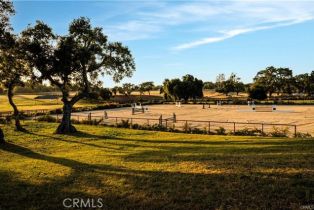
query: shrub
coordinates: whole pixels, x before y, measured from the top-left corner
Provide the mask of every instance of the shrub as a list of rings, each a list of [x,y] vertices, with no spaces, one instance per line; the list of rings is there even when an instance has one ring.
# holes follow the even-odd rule
[[[207,133],[206,129],[192,128],[190,129],[190,133],[197,134],[206,134]]]
[[[154,124],[150,126],[146,126],[149,127],[151,128],[151,130],[162,131],[167,131],[167,128],[165,126],[158,124]]]
[[[136,123],[134,124],[132,124],[131,128],[134,129],[142,129],[142,126]]]
[[[104,120],[100,119],[98,120],[96,119],[88,120],[84,120],[80,121],[72,119],[71,121],[74,123],[80,124],[93,125],[98,125]]]
[[[223,127],[218,127],[220,128],[216,129],[215,128],[216,134],[221,135],[226,135],[226,129]]]
[[[297,132],[295,137],[300,138],[304,138],[304,139],[308,138],[312,138],[311,134],[307,133],[305,133]]]
[[[37,121],[44,122],[55,122],[58,120],[56,118],[49,115],[44,115],[39,117],[38,116]]]
[[[6,118],[0,118],[0,124],[9,124],[11,122],[8,122]]]
[[[234,134],[234,135],[245,136],[262,136],[266,134],[262,132],[262,130],[255,128],[256,129],[251,129],[251,130],[247,128],[243,128],[245,129],[237,130]]]
[[[288,137],[289,132],[289,128],[287,127],[283,128],[273,127],[273,131],[269,134],[273,137]]]
[[[49,111],[49,114],[62,114],[62,109],[57,109]]]
[[[5,117],[5,121],[7,125],[8,124],[11,123],[12,119],[12,116],[9,116],[9,115]]]
[[[119,128],[130,128],[131,127],[129,121],[130,120],[123,120],[122,118],[121,122],[117,123],[116,127],[117,126]]]

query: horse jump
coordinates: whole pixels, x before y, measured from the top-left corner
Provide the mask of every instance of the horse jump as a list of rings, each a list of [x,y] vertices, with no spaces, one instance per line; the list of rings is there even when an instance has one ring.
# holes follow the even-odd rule
[[[159,120],[159,125],[162,125],[163,120],[167,122],[170,121],[171,122],[172,120],[172,123],[176,123],[176,115],[177,114],[173,113],[172,117],[166,118],[163,119],[162,115],[160,115]]]
[[[146,109],[147,111],[148,109],[148,108],[141,105],[142,104],[138,105],[135,103],[133,104],[131,104],[132,110],[132,115],[136,114],[137,113],[144,113]]]
[[[254,106],[256,105],[252,106],[252,110],[256,112],[272,112],[277,110],[275,109],[277,109],[275,105],[269,106]]]
[[[202,104],[202,109],[203,109],[207,108],[205,107],[207,104],[205,103]],[[210,104],[208,103],[208,109],[209,107],[210,109]]]
[[[175,107],[181,107],[181,102],[179,101],[178,102],[177,101],[175,105],[177,106]]]

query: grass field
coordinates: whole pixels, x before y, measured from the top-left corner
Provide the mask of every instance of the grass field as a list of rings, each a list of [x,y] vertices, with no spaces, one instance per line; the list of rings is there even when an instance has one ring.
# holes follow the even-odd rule
[[[17,95],[13,98],[16,105],[17,105],[19,110],[28,110],[49,109],[54,109],[61,108],[63,103],[59,100],[55,99],[35,99],[36,96],[39,96],[37,95]],[[8,111],[12,111],[13,110],[8,101],[7,97],[4,95],[0,95],[0,112]],[[85,100],[81,100],[75,105],[76,107],[89,106],[94,106],[95,104],[96,103],[91,103]]]
[[[4,127],[8,143],[0,148],[0,209],[61,209],[63,199],[79,197],[84,198],[102,198],[106,209],[265,209],[299,209],[301,205],[314,203],[314,140],[308,140],[248,137],[194,135],[179,134],[81,125],[76,126],[82,132],[75,135],[52,135],[57,124],[26,122],[27,134],[15,132],[11,126]]]

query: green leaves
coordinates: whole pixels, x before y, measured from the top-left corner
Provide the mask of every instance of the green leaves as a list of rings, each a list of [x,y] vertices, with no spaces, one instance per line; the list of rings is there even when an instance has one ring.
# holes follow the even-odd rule
[[[64,36],[57,36],[53,34],[51,28],[42,22],[37,22],[35,26],[27,28],[22,34],[24,41],[25,51],[27,52],[29,61],[36,70],[40,72],[40,78],[50,81],[54,85],[60,88],[62,92],[68,92],[78,87],[81,95],[80,98],[87,94],[94,84],[99,84],[99,76],[111,75],[114,81],[118,82],[125,77],[130,77],[135,69],[134,61],[129,49],[118,42],[110,43],[107,40],[107,36],[103,33],[101,28],[97,27],[93,28],[88,18],[83,17],[73,20],[69,27],[69,34]]]
[[[199,80],[191,75],[186,75],[182,77],[182,81],[179,79],[174,79],[170,80],[166,79],[163,84],[163,90],[165,97],[165,98],[170,97],[171,99],[178,100],[183,99],[186,101],[190,98],[194,99],[198,97],[202,97],[203,95],[203,91],[202,93],[203,88],[203,84],[202,80]]]

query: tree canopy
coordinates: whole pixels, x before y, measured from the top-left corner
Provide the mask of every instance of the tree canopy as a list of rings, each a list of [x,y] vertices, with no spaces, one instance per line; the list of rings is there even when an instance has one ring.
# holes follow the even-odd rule
[[[92,27],[89,19],[83,17],[73,20],[69,27],[68,34],[63,36],[59,36],[53,33],[52,29],[47,25],[42,22],[37,21],[36,26],[31,26],[22,32],[24,48],[28,60],[33,68],[34,76],[40,81],[47,80],[53,85],[59,88],[62,93],[63,109],[63,116],[62,121],[56,132],[61,133],[75,132],[76,130],[71,124],[71,113],[73,105],[81,99],[88,96],[91,91],[92,87],[97,86],[102,82],[98,79],[100,75],[110,75],[116,83],[125,77],[130,77],[135,69],[135,64],[133,58],[129,49],[118,42],[109,42],[106,35],[102,32],[102,28],[96,27]],[[70,96],[70,92],[75,87],[79,87],[74,96]]]
[[[223,93],[226,95],[231,92],[236,92],[238,96],[238,93],[243,91],[245,90],[245,86],[243,82],[241,82],[241,80],[235,73],[231,73],[230,77],[226,80],[224,74],[219,74],[216,79],[216,84],[215,84],[217,93],[218,92]]]
[[[188,74],[184,76],[183,75],[182,80],[178,79],[171,79],[173,80],[166,79],[163,83],[163,91],[165,98],[168,98],[174,100],[179,100],[183,99],[186,103],[188,99],[194,99],[198,98],[203,97],[203,81],[196,78],[191,75]]]
[[[154,82],[150,81],[148,82],[144,82],[140,84],[139,85],[139,91],[143,93],[144,92],[148,92],[150,96],[150,90],[151,92],[154,88]]]

